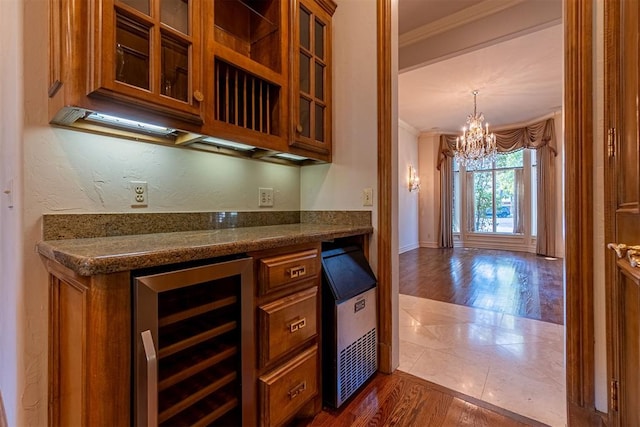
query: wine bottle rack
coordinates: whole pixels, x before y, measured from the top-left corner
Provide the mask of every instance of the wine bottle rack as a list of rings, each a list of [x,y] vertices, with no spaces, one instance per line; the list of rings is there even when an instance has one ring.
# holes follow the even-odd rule
[[[142,377],[148,369],[149,354],[138,348],[138,360],[136,377],[137,399],[138,404],[136,417],[138,424],[146,424],[148,420],[157,420],[158,426],[227,425],[241,425],[243,421],[242,407],[243,395],[243,360],[241,326],[243,322],[242,313],[243,289],[252,289],[241,275],[216,270],[214,265],[139,277],[136,280],[136,327],[139,335],[150,330],[154,341],[157,378],[150,383]],[[228,265],[238,261],[232,261],[220,265]]]

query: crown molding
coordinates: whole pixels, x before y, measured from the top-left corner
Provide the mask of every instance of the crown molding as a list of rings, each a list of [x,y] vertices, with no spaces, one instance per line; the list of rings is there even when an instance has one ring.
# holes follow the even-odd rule
[[[401,119],[398,119],[398,123],[399,127],[407,131],[413,135],[413,136],[418,137],[420,134],[420,130],[416,128],[410,124],[406,122]]]
[[[450,132],[444,132],[443,130],[437,129],[439,130],[435,130],[421,131],[419,134],[419,139],[424,138],[422,137],[429,138],[435,138],[433,137],[439,138],[440,135],[447,134],[453,134]]]
[[[428,24],[414,29],[399,36],[398,43],[398,47],[401,48],[429,38],[441,33],[445,32],[478,20],[514,6],[525,0],[485,0],[485,1],[447,16]]]

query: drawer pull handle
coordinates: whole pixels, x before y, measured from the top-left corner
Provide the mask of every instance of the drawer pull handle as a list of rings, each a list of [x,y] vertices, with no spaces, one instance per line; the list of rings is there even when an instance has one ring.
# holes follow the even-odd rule
[[[306,318],[303,318],[295,322],[291,323],[289,329],[290,329],[290,333],[292,333],[296,331],[305,327],[306,327]]]
[[[306,381],[303,381],[288,392],[288,393],[290,400],[292,400],[306,390]]]
[[[306,275],[306,267],[304,266],[298,266],[287,269],[287,275],[288,273],[290,279],[301,277],[305,275]]]

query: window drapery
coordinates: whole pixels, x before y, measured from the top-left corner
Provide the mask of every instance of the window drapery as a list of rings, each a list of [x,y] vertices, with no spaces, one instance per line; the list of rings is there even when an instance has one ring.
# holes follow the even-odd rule
[[[554,158],[556,154],[555,150],[551,150],[549,146],[544,146],[537,150],[538,157],[537,170],[537,241],[536,253],[540,255],[551,256],[555,256],[555,228],[556,209],[555,175]]]
[[[453,246],[452,216],[453,212],[453,169],[452,158],[448,157],[441,165],[440,170],[440,178],[441,202],[439,228],[440,241],[438,246],[445,248],[452,248]]]
[[[523,127],[493,132],[495,133],[498,153],[506,153],[525,148],[537,150],[538,158],[537,177],[538,181],[537,208],[537,243],[536,252],[541,255],[550,256],[555,256],[555,222],[556,208],[555,175],[554,158],[557,154],[555,137],[554,121],[552,118]],[[442,167],[443,163],[452,161],[457,135],[441,135],[437,168],[441,171],[441,178],[445,172],[451,175],[451,168]],[[448,203],[449,212],[444,212],[446,205],[444,201],[446,196],[451,197],[451,189],[447,192],[441,192],[442,197],[441,222],[441,243],[446,224],[442,223],[443,218],[451,218],[452,211],[451,202]],[[522,221],[514,218],[514,229],[522,227]]]

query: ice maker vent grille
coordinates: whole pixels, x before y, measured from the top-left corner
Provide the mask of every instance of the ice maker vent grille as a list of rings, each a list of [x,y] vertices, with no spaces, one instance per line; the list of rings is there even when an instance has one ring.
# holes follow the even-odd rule
[[[338,407],[347,399],[372,375],[377,371],[377,343],[376,328],[373,328],[341,351],[339,356],[338,365],[338,382],[337,386],[339,393],[339,398],[337,404]]]

